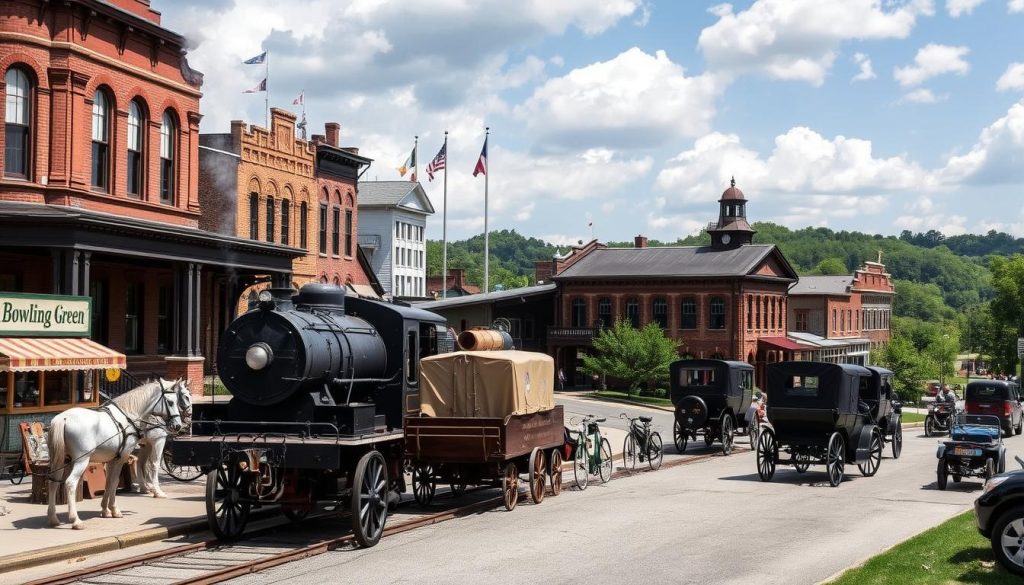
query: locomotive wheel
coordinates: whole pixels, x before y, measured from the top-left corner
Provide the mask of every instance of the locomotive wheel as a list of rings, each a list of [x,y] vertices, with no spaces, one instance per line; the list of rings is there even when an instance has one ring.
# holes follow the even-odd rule
[[[514,462],[510,462],[506,465],[503,480],[503,491],[504,505],[509,512],[514,509],[518,502],[518,472]]]
[[[734,432],[732,417],[727,414],[723,416],[720,427],[721,427],[720,434],[722,445],[722,449],[723,455],[728,455],[733,451],[734,437]]]
[[[454,466],[451,472],[450,490],[454,497],[460,497],[465,494],[467,487],[467,482],[460,467]]]
[[[611,478],[613,470],[613,456],[610,444],[607,438],[602,438],[600,445],[600,457],[601,459],[598,473],[602,483],[607,483]]]
[[[543,501],[545,495],[546,473],[546,469],[544,452],[535,447],[530,457],[529,481],[531,498],[536,505]]]
[[[876,474],[882,458],[883,445],[880,434],[877,430],[873,430],[872,435],[868,460],[863,464],[858,464],[858,468],[865,477],[870,477]]]
[[[436,480],[434,476],[434,471],[432,466],[428,464],[418,464],[413,468],[412,479],[414,496],[417,503],[421,506],[428,506],[432,501],[436,491]]]
[[[207,478],[206,491],[206,506],[208,522],[212,532],[221,540],[232,540],[241,535],[246,525],[250,509],[250,503],[240,501],[240,493],[243,489],[245,480],[237,462],[233,461],[227,464],[222,464],[210,472]]]
[[[794,462],[794,467],[797,472],[801,474],[805,473],[808,469],[810,465],[810,455],[805,452],[801,451],[794,454],[793,458]]]
[[[563,463],[561,448],[556,448],[551,451],[548,464],[548,473],[550,481],[551,495],[556,496],[560,494],[562,487],[563,471],[562,467]]]
[[[945,490],[948,482],[948,470],[945,459],[939,459],[937,467],[937,480],[936,485],[939,490]]]
[[[674,425],[673,434],[674,442],[678,453],[683,454],[686,448],[688,440],[688,434],[682,429],[678,420],[676,420]]]
[[[663,460],[663,444],[659,432],[652,432],[648,440],[647,457],[648,464],[651,470],[656,470],[660,468]]]
[[[354,473],[351,500],[351,512],[353,533],[360,546],[368,548],[374,546],[380,540],[387,517],[387,499],[388,481],[386,463],[383,456],[377,451],[371,451],[361,456]]]
[[[826,458],[826,471],[828,475],[829,482],[832,487],[838,486],[843,480],[845,464],[845,442],[842,435],[837,432],[833,432],[829,440]]]
[[[573,468],[576,487],[581,490],[585,490],[588,484],[589,478],[589,461],[590,457],[586,445],[586,439],[582,438],[576,449]]]
[[[902,451],[903,437],[901,419],[897,419],[897,424],[891,440],[892,454],[894,459],[898,459]]]
[[[773,432],[769,429],[764,429],[759,435],[757,445],[756,454],[758,475],[762,481],[767,482],[771,480],[775,472],[777,455],[777,444],[775,440]]]
[[[639,452],[636,440],[631,431],[624,439],[623,456],[624,468],[629,471],[634,471],[637,467],[639,456]]]

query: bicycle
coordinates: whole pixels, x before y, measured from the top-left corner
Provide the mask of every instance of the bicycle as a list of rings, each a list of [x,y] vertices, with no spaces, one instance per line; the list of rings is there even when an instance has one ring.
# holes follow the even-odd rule
[[[607,438],[601,437],[599,423],[606,422],[606,418],[597,418],[593,415],[587,415],[581,418],[574,417],[569,421],[577,430],[569,432],[569,443],[575,441],[573,457],[573,465],[575,482],[578,489],[583,490],[587,488],[590,474],[597,474],[602,483],[606,483],[611,479],[613,463],[610,443]]]
[[[625,468],[631,471],[635,470],[639,462],[647,462],[651,470],[659,469],[663,460],[663,443],[659,432],[650,430],[653,418],[644,416],[630,417],[625,413],[621,413],[619,417],[630,421],[629,430],[624,441],[623,456]]]

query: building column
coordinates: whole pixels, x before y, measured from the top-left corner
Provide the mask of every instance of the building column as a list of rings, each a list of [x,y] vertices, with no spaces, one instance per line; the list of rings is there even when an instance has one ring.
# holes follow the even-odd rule
[[[666,329],[666,334],[672,338],[678,338],[677,333],[680,333],[681,317],[680,295],[674,293],[666,296],[666,301],[668,305],[667,310],[668,327]]]
[[[639,295],[638,301],[640,304],[639,319],[640,327],[644,327],[648,323],[653,321],[652,295],[647,293]]]
[[[200,333],[201,265],[194,263],[182,263],[175,266],[174,287],[175,312],[174,317],[174,354],[165,358],[167,366],[167,376],[172,379],[183,378],[188,380],[190,391],[194,396],[202,396],[203,392],[204,359],[201,352]]]
[[[53,248],[51,252],[52,276],[52,294],[76,296],[88,296],[89,288],[91,253],[72,249]]]

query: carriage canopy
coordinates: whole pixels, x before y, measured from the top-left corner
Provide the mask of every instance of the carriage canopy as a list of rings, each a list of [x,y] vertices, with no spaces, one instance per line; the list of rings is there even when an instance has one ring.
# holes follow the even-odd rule
[[[529,414],[554,408],[554,362],[550,356],[540,353],[508,350],[504,351],[465,351],[432,356],[421,359],[421,412],[427,416],[442,417],[504,417],[514,414]]]
[[[772,363],[768,368],[768,406],[815,408],[836,408],[842,413],[855,413],[862,384],[866,384],[873,374],[867,369],[859,365],[798,361]]]

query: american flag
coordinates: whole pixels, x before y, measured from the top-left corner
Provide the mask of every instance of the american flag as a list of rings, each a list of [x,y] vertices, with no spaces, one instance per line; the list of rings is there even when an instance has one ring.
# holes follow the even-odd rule
[[[438,153],[431,162],[427,165],[426,170],[428,176],[428,180],[432,181],[434,177],[434,172],[445,169],[446,165],[446,144],[441,147]]]

